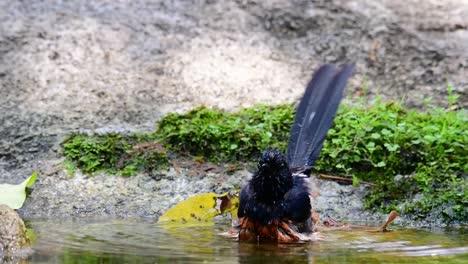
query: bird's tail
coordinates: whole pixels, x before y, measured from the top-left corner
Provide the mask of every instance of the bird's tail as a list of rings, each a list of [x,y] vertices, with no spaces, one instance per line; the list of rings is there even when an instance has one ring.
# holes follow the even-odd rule
[[[289,142],[287,152],[287,157],[290,169],[294,172],[304,172],[309,173],[320,153],[327,133],[332,123],[343,94],[343,92],[349,78],[354,70],[354,64],[345,65],[340,71],[333,65],[328,64],[321,66],[315,73],[312,79],[306,88],[305,93],[298,107],[294,123],[291,129]]]

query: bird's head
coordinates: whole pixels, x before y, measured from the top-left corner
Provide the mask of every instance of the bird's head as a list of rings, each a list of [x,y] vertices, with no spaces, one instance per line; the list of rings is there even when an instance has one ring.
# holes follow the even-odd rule
[[[258,164],[258,170],[253,176],[250,182],[253,188],[257,200],[266,203],[274,203],[281,202],[285,194],[292,188],[293,180],[286,158],[279,150],[265,150]]]

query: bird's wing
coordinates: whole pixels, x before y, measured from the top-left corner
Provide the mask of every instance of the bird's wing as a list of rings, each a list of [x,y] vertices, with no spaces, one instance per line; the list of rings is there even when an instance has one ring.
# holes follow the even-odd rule
[[[310,197],[310,191],[307,184],[306,179],[298,177],[294,177],[294,183],[292,188],[288,192],[285,196],[284,203],[285,210],[284,211],[284,216],[290,220],[297,222],[305,222],[309,219],[311,215],[311,211],[312,207]]]
[[[354,69],[354,64],[345,65],[341,70],[337,70],[335,66],[328,64],[317,70],[307,87],[304,95],[298,107],[294,123],[291,129],[289,142],[287,152],[288,163],[292,171],[300,171],[309,170],[314,164],[319,155],[323,145],[324,140],[331,125],[342,97],[345,86]]]
[[[250,187],[250,185],[249,183],[243,187],[239,195],[240,201],[238,209],[238,215],[239,219],[241,217],[248,216],[248,211],[251,206],[250,204],[253,202],[253,192]]]

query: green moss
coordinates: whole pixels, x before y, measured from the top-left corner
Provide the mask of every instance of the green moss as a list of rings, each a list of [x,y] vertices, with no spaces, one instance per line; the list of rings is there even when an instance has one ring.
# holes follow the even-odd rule
[[[169,163],[168,162],[166,150],[157,142],[149,142],[145,143],[134,145],[132,150],[122,157],[117,164],[117,168],[119,169],[119,174],[123,176],[131,176],[140,171],[148,173],[153,174],[158,170],[167,168]]]
[[[147,171],[152,172],[158,169],[167,167],[166,151],[156,143],[142,143],[152,140],[152,135],[143,135],[137,134],[121,135],[116,133],[112,133],[96,135],[77,134],[72,134],[62,143],[63,153],[66,158],[65,164],[67,171],[72,172],[76,168],[91,174],[100,171],[127,176],[133,175],[139,171]]]
[[[228,113],[217,110],[213,110],[203,107],[197,108],[183,115],[177,114],[170,114],[159,121],[158,126],[157,134],[164,139],[168,147],[174,150],[187,152],[196,156],[203,156],[213,161],[228,161],[249,160],[257,156],[263,150],[268,147],[284,149],[287,143],[289,130],[294,114],[291,107],[286,105],[276,106],[276,107],[260,105],[252,108],[248,108],[236,113]]]

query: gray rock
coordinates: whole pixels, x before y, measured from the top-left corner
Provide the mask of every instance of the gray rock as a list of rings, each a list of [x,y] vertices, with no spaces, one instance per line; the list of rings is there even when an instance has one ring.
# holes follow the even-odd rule
[[[0,260],[4,258],[24,258],[28,256],[31,251],[30,246],[30,242],[26,234],[26,229],[23,221],[16,212],[16,211],[3,204],[0,204]]]
[[[223,193],[239,187],[250,177],[249,172],[242,170],[232,174],[216,173],[193,174],[192,170],[185,168],[170,168],[169,170],[160,172],[161,176],[157,180],[145,174],[140,174],[130,177],[123,177],[101,173],[88,177],[78,172],[72,177],[68,176],[61,164],[56,164],[57,169],[51,170],[50,174],[42,173],[39,183],[35,183],[35,188],[20,211],[24,217],[66,217],[99,216],[144,217],[157,218],[170,207],[194,194],[212,192]]]

